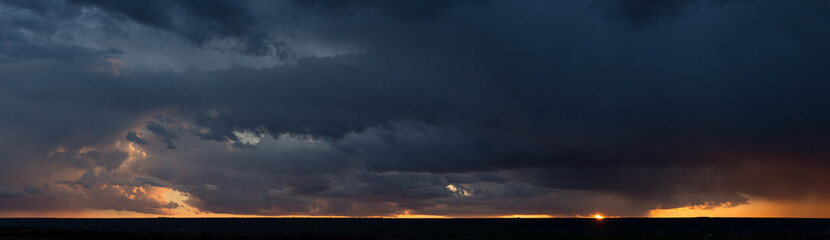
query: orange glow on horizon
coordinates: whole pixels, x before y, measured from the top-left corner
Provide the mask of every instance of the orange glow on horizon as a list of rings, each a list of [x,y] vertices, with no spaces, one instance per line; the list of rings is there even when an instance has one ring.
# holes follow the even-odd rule
[[[280,215],[276,216],[256,215],[235,214],[213,213],[203,213],[195,214],[191,213],[171,215],[165,215],[141,213],[129,211],[90,209],[84,209],[80,210],[60,210],[44,212],[26,212],[0,211],[0,215],[4,218],[352,218],[349,216],[327,216],[305,215]]]
[[[781,201],[772,201],[761,199],[753,199],[747,204],[736,205],[728,204],[713,207],[693,206],[686,206],[677,208],[665,209],[655,209],[650,211],[648,217],[665,218],[710,217],[758,217],[765,218],[769,217],[776,218],[826,218],[830,217],[830,205],[825,201],[816,199]]]
[[[382,217],[385,218],[450,218],[450,217],[438,215],[425,215],[415,214],[411,214],[411,210],[405,210],[402,214],[398,214],[391,217]]]
[[[606,216],[600,213],[596,213],[589,215],[563,216],[540,214],[531,214],[462,216],[421,214],[408,209],[396,214],[386,215],[362,216],[310,215],[295,214],[291,215],[264,215],[217,213],[201,210],[187,204],[189,195],[170,188],[150,186],[137,187],[108,184],[103,184],[95,188],[118,194],[127,199],[136,200],[152,201],[162,203],[171,202],[176,203],[179,207],[158,209],[160,214],[120,210],[88,209],[0,210],[0,217],[5,218],[155,218],[159,217],[172,218],[388,218],[393,219],[397,218],[406,219],[419,218],[424,219],[447,218],[546,218],[567,217],[590,218],[601,220],[619,216]],[[729,203],[721,204],[711,204],[664,209],[653,209],[644,217],[665,218],[718,217],[769,217],[802,218],[828,218],[830,214],[830,204],[820,199],[773,201],[761,199],[753,199],[750,203],[737,205]]]
[[[510,215],[500,216],[497,218],[554,218],[554,216],[548,215],[539,214],[537,215]]]

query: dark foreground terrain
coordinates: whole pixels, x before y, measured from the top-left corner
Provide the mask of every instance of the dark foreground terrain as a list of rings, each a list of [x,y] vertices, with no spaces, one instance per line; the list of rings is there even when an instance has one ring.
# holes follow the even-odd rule
[[[301,219],[270,218],[250,219],[242,218],[220,219],[184,219],[160,218],[156,219],[0,219],[0,240],[93,239],[456,239],[460,240],[475,239],[830,239],[830,219],[776,219],[720,218],[655,219],[637,218],[624,218],[599,220],[591,219],[370,219]]]

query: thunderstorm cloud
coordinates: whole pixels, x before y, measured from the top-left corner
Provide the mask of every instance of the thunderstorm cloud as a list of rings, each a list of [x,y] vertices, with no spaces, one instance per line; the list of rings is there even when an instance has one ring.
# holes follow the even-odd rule
[[[203,214],[354,216],[393,216],[407,214],[466,217],[521,215],[585,216],[598,212],[613,216],[647,216],[654,209],[738,207],[760,202],[830,201],[830,152],[830,66],[830,1],[639,0],[635,1],[326,1],[218,1],[0,0],[0,216],[73,210],[111,210],[160,215]]]

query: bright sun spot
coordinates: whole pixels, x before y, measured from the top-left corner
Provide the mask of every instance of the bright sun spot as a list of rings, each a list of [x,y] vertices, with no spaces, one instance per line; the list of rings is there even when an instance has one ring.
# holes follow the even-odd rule
[[[594,217],[595,219],[600,220],[604,219],[604,218],[603,216],[599,214],[595,214]]]

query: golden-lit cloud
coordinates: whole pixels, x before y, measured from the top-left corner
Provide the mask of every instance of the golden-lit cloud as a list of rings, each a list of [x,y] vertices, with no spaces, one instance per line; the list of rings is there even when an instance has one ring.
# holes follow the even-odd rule
[[[473,195],[472,191],[469,190],[462,187],[463,186],[458,186],[451,184],[445,186],[446,188],[447,189],[451,191],[458,196],[467,197],[473,196]]]
[[[448,216],[434,215],[425,215],[412,213],[412,211],[410,210],[404,210],[402,213],[394,215],[387,218],[449,218]]]
[[[776,201],[758,198],[760,199],[751,199],[749,203],[735,206],[731,204],[724,204],[712,206],[705,206],[701,205],[667,209],[654,209],[649,212],[649,217],[785,217],[808,218],[825,218],[830,216],[830,202],[825,200],[817,199],[781,200]]]
[[[542,214],[534,215],[524,215],[518,214],[520,215],[512,215],[498,216],[498,218],[554,218],[554,216]]]

